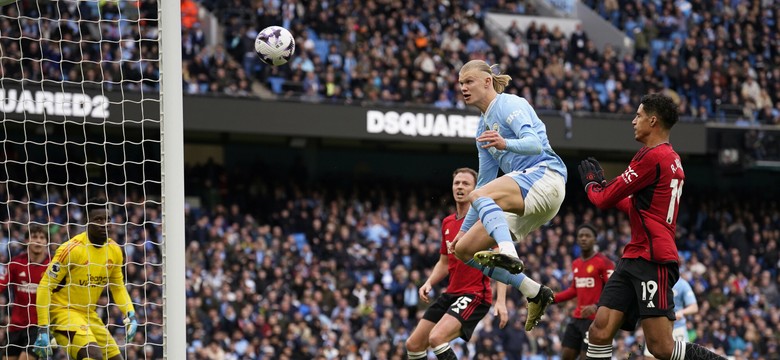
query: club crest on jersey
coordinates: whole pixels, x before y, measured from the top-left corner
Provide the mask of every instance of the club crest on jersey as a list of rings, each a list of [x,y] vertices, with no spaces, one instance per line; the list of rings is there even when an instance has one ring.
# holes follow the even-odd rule
[[[594,266],[592,265],[588,265],[587,269],[586,267],[586,272],[588,273],[592,273],[594,269]]]

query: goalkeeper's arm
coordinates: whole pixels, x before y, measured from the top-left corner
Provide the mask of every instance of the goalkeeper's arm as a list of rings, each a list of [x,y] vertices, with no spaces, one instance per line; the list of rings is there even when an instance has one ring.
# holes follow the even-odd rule
[[[50,322],[49,312],[49,308],[51,304],[51,283],[49,274],[51,267],[51,263],[46,272],[42,277],[36,292],[36,304],[38,325],[42,327],[48,327]]]
[[[138,325],[133,304],[125,286],[124,278],[122,272],[121,267],[115,266],[111,269],[109,288],[116,305],[117,305],[125,316],[124,323],[126,327],[126,341],[129,342],[135,337]]]
[[[36,297],[36,307],[37,311],[38,325],[42,327],[48,327],[50,323],[50,318],[49,314],[53,289],[64,280],[68,273],[68,267],[71,259],[78,256],[78,247],[69,241],[58,247],[37,288]]]

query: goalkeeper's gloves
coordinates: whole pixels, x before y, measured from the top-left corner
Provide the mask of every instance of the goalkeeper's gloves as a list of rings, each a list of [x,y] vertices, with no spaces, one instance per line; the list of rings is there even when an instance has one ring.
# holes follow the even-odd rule
[[[38,331],[38,335],[35,341],[34,346],[33,352],[37,355],[38,358],[45,359],[53,355],[53,353],[50,342],[48,325],[44,327],[40,327]]]
[[[126,330],[126,342],[129,343],[134,338],[137,331],[138,324],[136,318],[134,311],[129,311],[125,319],[124,318],[124,323]]]

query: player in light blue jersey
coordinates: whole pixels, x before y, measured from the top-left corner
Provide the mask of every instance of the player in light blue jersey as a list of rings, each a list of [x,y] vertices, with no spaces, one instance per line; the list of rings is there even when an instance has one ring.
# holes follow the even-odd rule
[[[535,327],[549,304],[553,302],[553,293],[551,289],[536,282],[522,274],[524,266],[516,251],[513,239],[522,240],[532,231],[549,221],[556,215],[565,196],[566,168],[562,160],[552,149],[547,138],[545,125],[539,118],[530,104],[523,98],[509,94],[503,94],[504,89],[511,79],[508,75],[495,74],[492,67],[482,60],[472,60],[462,67],[459,74],[459,81],[465,103],[476,107],[482,112],[476,136],[479,161],[477,188],[468,196],[472,205],[456,238],[453,242],[454,254],[464,262],[503,284],[517,287],[528,299],[528,316],[525,327],[528,332]],[[498,251],[487,250],[498,244]],[[500,168],[505,175],[496,177]]]
[[[673,287],[674,308],[676,319],[673,325],[673,337],[675,341],[689,342],[689,339],[686,324],[686,316],[697,313],[699,309],[695,294],[689,282],[682,277],[680,277]],[[650,353],[646,345],[644,352],[646,359],[655,359]]]

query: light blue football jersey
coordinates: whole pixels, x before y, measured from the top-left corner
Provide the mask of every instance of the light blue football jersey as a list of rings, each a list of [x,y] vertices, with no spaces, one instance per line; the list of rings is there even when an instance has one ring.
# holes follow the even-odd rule
[[[488,130],[497,130],[505,140],[517,139],[528,136],[535,136],[541,144],[541,153],[530,155],[519,154],[508,150],[500,150],[493,148],[484,149],[481,147],[484,143],[477,142],[480,164],[477,182],[477,187],[481,187],[496,178],[499,167],[505,174],[515,171],[520,171],[534,167],[545,167],[558,173],[567,179],[567,173],[565,165],[561,158],[554,152],[549,143],[546,132],[546,127],[527,100],[514,94],[498,94],[485,113],[481,115],[476,137]]]
[[[675,313],[683,309],[688,306],[693,304],[697,301],[693,290],[690,284],[686,280],[681,277],[675,284],[673,287],[674,305],[674,309]],[[683,318],[674,322],[674,328],[685,327],[686,325],[686,320],[684,316]]]

